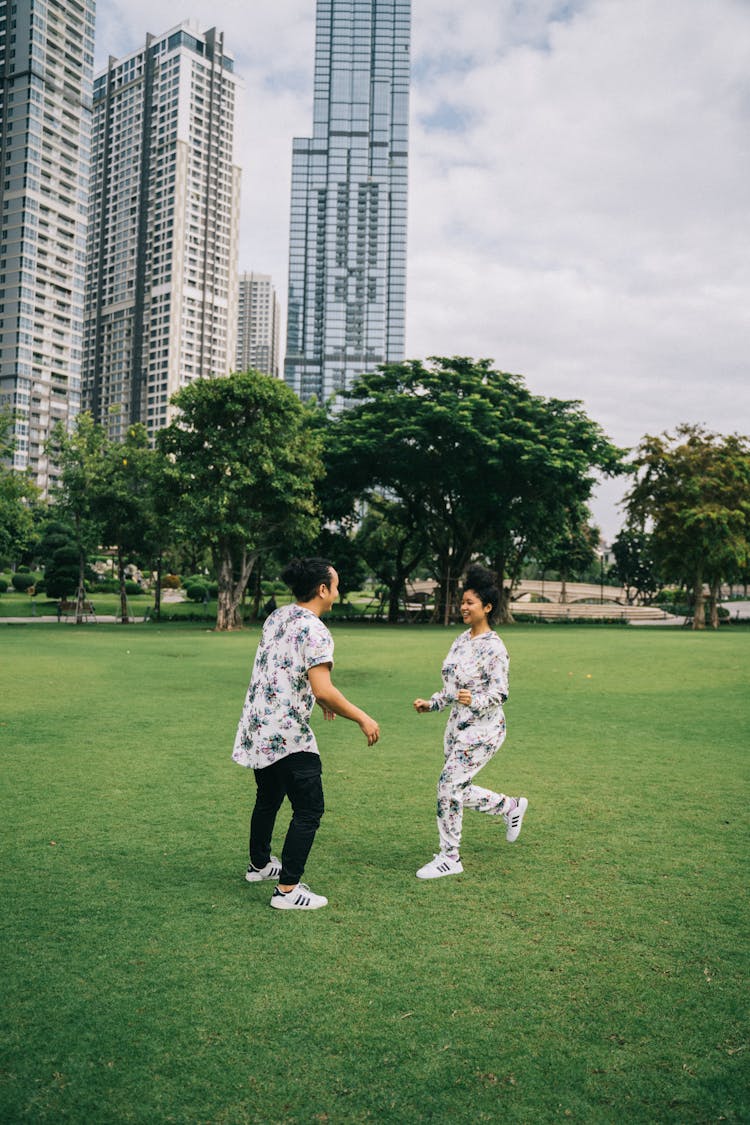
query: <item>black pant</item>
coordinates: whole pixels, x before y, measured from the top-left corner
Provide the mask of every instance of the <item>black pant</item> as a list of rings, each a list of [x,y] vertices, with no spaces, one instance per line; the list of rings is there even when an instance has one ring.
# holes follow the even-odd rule
[[[268,863],[271,855],[271,840],[276,816],[285,796],[289,798],[293,813],[282,850],[282,870],[278,882],[283,885],[299,883],[324,810],[324,800],[322,784],[322,763],[318,753],[300,752],[287,756],[264,768],[254,770],[257,787],[256,801],[250,823],[250,861],[254,867],[260,869]]]

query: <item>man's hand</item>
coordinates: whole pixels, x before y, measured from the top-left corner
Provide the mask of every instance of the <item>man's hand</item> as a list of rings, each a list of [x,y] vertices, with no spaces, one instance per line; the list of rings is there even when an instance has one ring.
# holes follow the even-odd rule
[[[368,715],[363,714],[363,718],[359,721],[359,725],[366,737],[368,746],[374,745],[379,739],[380,732],[378,723]]]
[[[413,704],[415,710],[419,713],[425,713],[430,711],[431,707],[431,701],[420,698],[417,698]]]

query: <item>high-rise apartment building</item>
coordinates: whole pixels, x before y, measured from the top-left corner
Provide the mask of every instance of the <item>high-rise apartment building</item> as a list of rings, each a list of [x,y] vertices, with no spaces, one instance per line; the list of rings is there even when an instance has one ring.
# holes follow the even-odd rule
[[[293,141],[291,220],[285,380],[304,399],[314,396],[320,401],[350,383],[356,375],[381,363],[404,358],[404,342],[407,206],[408,108],[410,64],[410,0],[317,0],[313,138]]]
[[[16,447],[13,467],[31,470],[41,488],[47,491],[53,474],[44,451],[50,429],[57,420],[67,425],[80,408],[87,207],[89,177],[95,0],[0,0],[0,373],[0,405],[14,411]]]
[[[241,371],[252,369],[279,378],[279,351],[280,305],[270,276],[246,271],[239,276],[236,370]]]
[[[88,250],[83,402],[114,439],[122,436],[129,422],[142,421],[151,433],[167,424],[174,410],[168,405],[171,395],[195,378],[227,375],[234,368],[235,351],[240,173],[233,160],[236,80],[232,57],[224,49],[223,35],[214,28],[203,33],[190,21],[160,36],[147,35],[144,47],[110,64],[94,80],[91,203]]]

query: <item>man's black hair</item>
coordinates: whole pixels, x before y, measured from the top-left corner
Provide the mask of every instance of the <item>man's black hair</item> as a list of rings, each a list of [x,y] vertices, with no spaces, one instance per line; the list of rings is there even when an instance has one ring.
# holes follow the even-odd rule
[[[317,557],[302,558],[293,558],[281,572],[281,578],[291,589],[296,599],[301,602],[309,602],[316,596],[320,585],[324,584],[330,586],[332,578],[332,563],[325,559]]]

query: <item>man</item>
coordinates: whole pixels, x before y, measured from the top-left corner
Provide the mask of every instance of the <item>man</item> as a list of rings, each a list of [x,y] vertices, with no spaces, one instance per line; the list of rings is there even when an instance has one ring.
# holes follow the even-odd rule
[[[264,625],[232,754],[234,761],[254,770],[257,791],[250,829],[250,864],[245,878],[250,882],[279,879],[270,903],[273,908],[313,910],[327,905],[327,899],[300,882],[324,809],[320,754],[308,719],[317,700],[328,720],[341,716],[358,723],[371,747],[379,740],[378,722],[347,700],[331,681],[334,640],[320,618],[332,608],[338,594],[338,575],[330,562],[319,558],[293,559],[280,576],[293,592],[297,602],[271,612]],[[286,795],[291,802],[293,813],[283,848],[281,861],[271,854],[271,841],[276,815]]]

